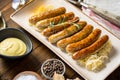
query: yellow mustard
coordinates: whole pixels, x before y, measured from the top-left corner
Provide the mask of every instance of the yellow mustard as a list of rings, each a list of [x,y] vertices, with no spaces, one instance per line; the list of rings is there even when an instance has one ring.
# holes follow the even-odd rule
[[[25,43],[21,40],[17,38],[6,38],[6,39],[0,42],[0,54],[10,56],[18,56],[23,55],[26,51],[26,47]]]
[[[35,13],[33,14],[37,14],[45,12],[50,10],[54,8],[53,7],[52,5],[42,5],[38,7],[36,7],[36,10],[35,8],[33,12]]]

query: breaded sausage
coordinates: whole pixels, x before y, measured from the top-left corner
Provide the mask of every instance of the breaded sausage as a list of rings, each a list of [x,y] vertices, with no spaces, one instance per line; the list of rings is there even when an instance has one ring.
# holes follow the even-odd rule
[[[99,49],[108,41],[109,37],[106,35],[105,35],[100,38],[95,42],[91,45],[79,51],[75,52],[72,56],[73,59],[75,60],[82,59],[89,55],[93,53]]]
[[[93,28],[93,26],[91,25],[86,25],[82,30],[75,34],[70,37],[63,39],[57,42],[57,46],[62,50],[66,50],[65,49],[67,45],[81,40],[85,38],[92,32]]]
[[[70,36],[79,31],[82,29],[83,29],[83,27],[87,24],[86,21],[81,21],[77,23],[72,25],[69,27],[55,34],[51,35],[48,39],[50,43],[55,43],[60,40],[69,36]]]
[[[71,19],[74,18],[74,13],[72,12],[68,12],[70,13],[67,13],[54,17],[42,20],[36,23],[36,25],[35,25],[38,29],[45,28],[49,26],[50,26],[50,24],[56,25],[57,24],[61,22],[63,22]]]
[[[44,19],[54,17],[65,13],[66,11],[67,10],[63,7],[60,7],[58,8],[44,12],[43,13],[39,13],[30,17],[29,19],[29,23],[33,24],[34,25],[39,21]]]
[[[80,18],[76,17],[71,20],[69,20],[60,24],[55,25],[51,27],[51,26],[43,30],[42,33],[44,36],[49,37],[49,36],[58,32],[70,26],[71,25],[73,25],[71,24],[79,21],[79,19]]]
[[[86,47],[90,45],[96,41],[99,37],[101,33],[101,30],[100,29],[97,29],[93,30],[93,31],[89,36],[82,40],[74,43],[69,44],[66,48],[66,51],[69,53],[73,53]]]

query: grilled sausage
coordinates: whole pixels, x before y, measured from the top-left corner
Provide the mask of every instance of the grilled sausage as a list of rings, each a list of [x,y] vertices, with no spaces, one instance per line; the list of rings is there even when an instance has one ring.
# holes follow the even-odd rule
[[[66,37],[70,36],[79,31],[82,29],[83,29],[83,28],[87,23],[85,21],[81,21],[76,24],[74,24],[67,28],[55,34],[51,35],[48,39],[50,43],[55,43],[60,40]]]
[[[80,20],[78,19],[80,18],[76,17],[71,20],[64,22],[60,24],[54,25],[52,28],[51,26],[43,30],[42,33],[44,36],[49,37],[49,36],[58,32],[70,26],[70,24],[71,26],[73,22],[74,23]]]
[[[85,38],[92,32],[93,28],[94,27],[90,25],[86,25],[82,30],[72,36],[61,40],[57,42],[57,46],[62,50],[66,50],[65,49],[67,45],[81,40]]]
[[[100,38],[95,42],[91,45],[79,51],[75,52],[72,56],[73,59],[75,60],[82,59],[89,55],[93,53],[99,49],[108,41],[109,37],[106,35],[105,35]]]
[[[66,11],[67,10],[63,7],[62,7],[55,9],[51,10],[41,13],[34,15],[29,18],[29,23],[33,24],[34,25],[39,21],[44,19],[54,17],[65,13]]]
[[[68,12],[70,13],[65,13],[65,14],[54,17],[42,20],[38,22],[37,22],[35,26],[37,27],[35,28],[41,29],[42,27],[42,29],[47,27],[51,25],[49,24],[55,25],[62,22],[72,19],[74,17],[74,13],[72,12]]]
[[[89,36],[82,40],[74,43],[69,44],[66,48],[66,51],[69,53],[73,53],[86,47],[92,44],[93,43],[99,38],[101,31],[100,29],[97,29],[93,30],[93,31]]]

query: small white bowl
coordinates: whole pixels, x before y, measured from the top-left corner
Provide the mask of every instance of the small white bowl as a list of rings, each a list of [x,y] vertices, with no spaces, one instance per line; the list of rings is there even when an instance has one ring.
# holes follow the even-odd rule
[[[25,72],[21,72],[15,76],[13,80],[22,80],[22,78],[25,80],[26,77],[26,80],[27,80],[28,77],[30,80],[31,80],[30,77],[35,78],[38,80],[43,80],[41,76],[35,72],[31,71],[23,71]]]

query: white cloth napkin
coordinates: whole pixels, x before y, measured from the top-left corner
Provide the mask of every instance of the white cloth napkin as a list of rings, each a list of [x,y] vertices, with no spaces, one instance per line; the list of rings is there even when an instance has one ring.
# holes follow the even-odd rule
[[[82,11],[89,16],[94,20],[96,21],[104,27],[111,32],[117,37],[120,39],[120,27],[114,25],[108,21],[104,19],[96,14],[91,10],[84,7],[82,7]],[[120,15],[120,14],[119,13],[119,15]]]

